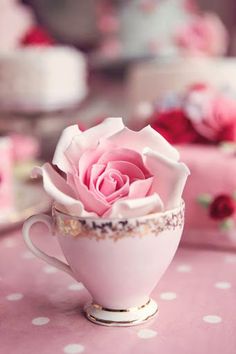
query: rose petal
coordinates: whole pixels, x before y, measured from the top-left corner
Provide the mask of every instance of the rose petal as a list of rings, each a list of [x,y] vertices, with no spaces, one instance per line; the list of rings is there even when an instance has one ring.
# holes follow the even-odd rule
[[[117,174],[117,180],[119,184],[117,187],[117,190],[110,194],[105,197],[107,202],[112,203],[114,203],[115,200],[122,198],[128,195],[129,191],[129,180],[128,176],[122,175],[119,176],[117,172],[119,171],[116,171],[109,170],[104,173],[110,173]],[[103,177],[102,175],[101,178]],[[99,180],[98,181],[99,183]]]
[[[97,215],[94,213],[90,213],[84,210],[84,205],[78,200],[74,198],[76,198],[74,193],[70,186],[66,182],[52,167],[49,163],[45,163],[42,167],[35,167],[32,172],[32,176],[42,175],[43,179],[43,183],[45,191],[57,202],[65,207],[66,207],[67,211],[73,215],[82,216],[87,217],[88,216],[92,217]]]
[[[82,183],[79,177],[80,176],[73,175],[74,181],[76,188],[77,196],[84,206],[88,212],[94,212],[101,217],[104,213],[106,211],[110,208],[110,204],[106,202],[105,198],[99,197],[98,197],[96,193],[88,189],[88,187]]]
[[[88,188],[92,191],[96,193],[97,192],[96,187],[96,183],[98,178],[104,171],[106,167],[105,165],[94,164],[91,168],[89,172],[88,173],[88,184],[89,182]]]
[[[151,172],[154,176],[153,184],[149,193],[158,193],[163,201],[164,202],[165,210],[168,210],[177,207],[181,204],[181,198],[186,181],[187,178],[190,173],[189,169],[187,167],[184,163],[171,160],[160,154],[148,148],[144,150],[145,159],[145,163],[147,167]]]
[[[76,136],[80,135],[82,132],[79,130],[78,125],[73,125],[64,129],[61,135],[59,140],[54,154],[53,161],[52,163],[55,165],[61,170],[65,172],[70,171],[71,168],[67,158],[66,158],[65,154],[64,154],[67,149],[71,143],[72,139]]]
[[[100,172],[102,166],[104,166],[103,170],[104,168],[105,170],[105,165],[97,164],[97,161],[103,152],[103,149],[97,148],[99,149],[91,149],[84,152],[81,157],[79,161],[78,168],[79,178],[80,176],[81,181],[87,185],[89,185],[90,181],[90,175],[92,172],[93,166],[98,166]]]
[[[111,194],[116,191],[117,182],[112,178],[111,178],[109,174],[105,175],[107,176],[102,176],[102,180],[100,181],[98,181],[99,185],[99,191],[105,196],[109,196]]]
[[[129,182],[127,176],[126,177],[125,182],[123,177],[121,178],[121,182],[119,188],[120,189],[122,184],[124,189],[122,190],[116,191],[107,196],[107,197],[103,194],[102,194],[97,185],[97,181],[99,185],[98,177],[104,178],[104,174],[102,177],[102,173],[103,173],[105,169],[105,165],[100,165],[96,164],[92,166],[91,171],[89,188],[91,192],[93,192],[99,198],[105,199],[109,204],[111,202],[118,198],[120,194],[123,195],[127,195],[129,191]]]
[[[125,199],[116,201],[112,206],[103,216],[106,217],[112,218],[117,217],[121,218],[122,217],[137,217],[146,215],[152,213],[163,211],[163,204],[160,198],[157,194],[153,194],[153,195],[144,198],[130,199]]]
[[[116,133],[121,130],[124,126],[121,118],[108,118],[98,125],[91,128],[85,131],[81,134],[74,137],[71,141],[71,143],[65,152],[65,155],[72,165],[78,166],[81,156],[85,150],[90,149],[95,149],[97,146],[101,138],[106,138]],[[68,171],[71,172],[71,170]]]
[[[136,179],[141,179],[141,180],[145,179],[145,177],[141,169],[134,164],[126,161],[112,161],[107,164],[107,169],[111,169],[118,170],[120,173],[128,176],[130,180],[130,184],[131,183]]]
[[[106,153],[102,154],[98,161],[98,163],[102,164],[106,164],[113,161],[113,162],[118,161],[125,161],[137,166],[142,172],[145,176],[150,176],[149,170],[148,172],[142,160],[142,156],[138,153],[136,151],[125,148],[115,148],[117,149],[112,149]]]
[[[147,147],[162,154],[167,157],[176,161],[179,160],[179,154],[177,150],[172,146],[157,132],[150,126],[148,126],[137,132],[127,129],[129,128],[125,127],[117,133],[109,137],[107,140],[123,148],[127,148],[135,151],[142,154],[144,148]]]
[[[148,193],[152,185],[153,181],[153,177],[150,177],[150,178],[143,180],[138,180],[134,182],[130,185],[128,197],[132,199],[135,198],[140,198],[145,197]]]

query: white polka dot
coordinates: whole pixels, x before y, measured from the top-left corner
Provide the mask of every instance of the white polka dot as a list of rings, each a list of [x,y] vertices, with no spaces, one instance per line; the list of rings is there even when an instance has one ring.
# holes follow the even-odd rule
[[[44,325],[48,323],[50,320],[48,317],[36,317],[38,318],[34,318],[32,321],[32,324],[38,326]]]
[[[236,263],[236,256],[232,255],[227,255],[225,258],[225,262],[228,263]]]
[[[49,265],[49,266],[44,267],[43,270],[45,273],[49,274],[53,274],[57,272],[58,270],[54,267]]]
[[[84,346],[83,346],[80,344],[70,344],[64,347],[64,353],[69,354],[75,354],[82,353],[84,350]]]
[[[145,339],[152,338],[156,336],[157,334],[157,332],[151,329],[142,329],[140,330],[139,330],[137,334],[138,334],[138,337]]]
[[[29,251],[25,251],[22,255],[22,258],[25,259],[31,259],[36,258],[34,254],[33,253]]]
[[[14,239],[6,239],[3,244],[6,248],[12,248],[16,246],[16,240]]]
[[[74,284],[70,284],[68,287],[68,289],[74,291],[78,291],[84,289],[84,287],[82,283],[72,283]]]
[[[17,301],[22,299],[23,298],[23,294],[19,293],[11,293],[13,294],[9,294],[6,298],[7,300],[12,301]]]
[[[172,292],[165,292],[160,294],[160,298],[163,300],[172,300],[176,299],[177,295],[176,293]]]
[[[221,322],[222,320],[223,319],[219,316],[215,315],[207,315],[203,317],[203,321],[208,322],[206,323],[216,324]]]
[[[231,288],[231,284],[228,282],[224,282],[223,281],[215,283],[215,287],[219,289],[227,289]]]
[[[179,265],[177,268],[177,271],[180,272],[186,273],[191,272],[192,269],[190,265],[185,264],[181,264],[183,265]]]

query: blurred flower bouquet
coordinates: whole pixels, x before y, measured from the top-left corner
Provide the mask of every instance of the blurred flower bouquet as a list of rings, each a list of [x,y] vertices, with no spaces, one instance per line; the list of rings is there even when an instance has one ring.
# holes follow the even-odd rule
[[[177,144],[197,143],[210,144],[217,144],[226,141],[236,141],[236,100],[229,92],[217,90],[204,84],[196,84],[186,90],[183,94],[172,97],[167,97],[161,104],[157,104],[153,109],[153,113],[148,119],[152,127],[162,134],[170,143]]]

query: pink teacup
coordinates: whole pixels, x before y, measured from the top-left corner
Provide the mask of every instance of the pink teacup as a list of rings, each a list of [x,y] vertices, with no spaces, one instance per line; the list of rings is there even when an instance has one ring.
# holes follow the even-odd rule
[[[179,244],[184,224],[184,202],[180,207],[168,211],[135,218],[120,219],[86,218],[72,216],[62,212],[54,207],[52,211],[52,217],[41,215],[33,216],[24,223],[23,230],[24,239],[31,251],[38,257],[59,269],[68,273],[78,281],[82,282],[92,296],[93,301],[84,308],[87,318],[93,322],[104,325],[127,326],[139,324],[155,316],[158,310],[156,302],[148,297],[168,267],[173,258]],[[49,256],[37,248],[30,239],[30,227],[37,222],[45,223],[54,235],[55,234],[68,264]]]

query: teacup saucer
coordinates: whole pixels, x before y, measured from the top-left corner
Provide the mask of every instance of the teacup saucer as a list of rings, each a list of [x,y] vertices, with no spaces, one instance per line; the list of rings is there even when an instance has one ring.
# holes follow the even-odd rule
[[[147,303],[139,307],[134,307],[126,309],[111,309],[105,308],[97,304],[93,303],[86,305],[84,309],[86,317],[92,322],[98,324],[106,326],[120,326],[118,327],[127,326],[132,326],[141,324],[152,318],[156,315],[158,311],[158,307],[155,301],[150,298]]]

